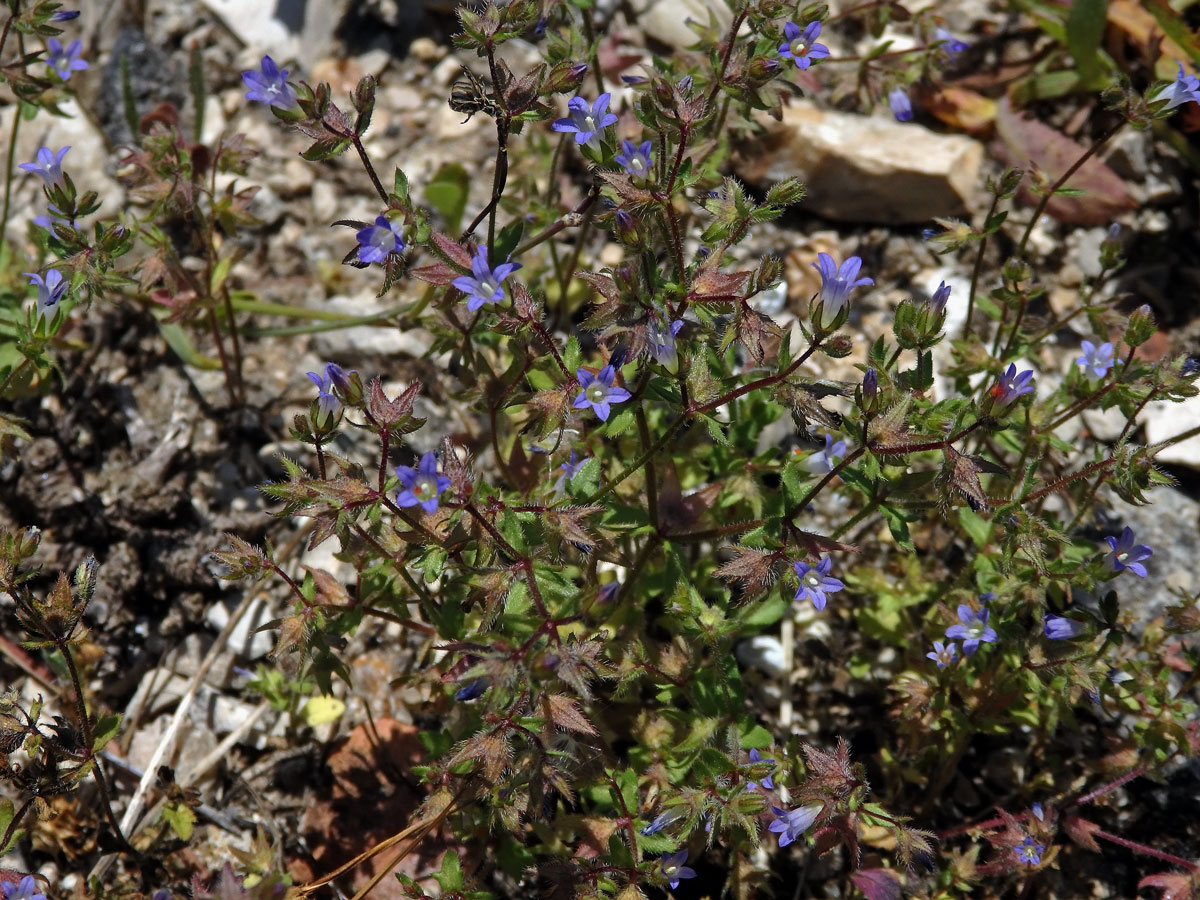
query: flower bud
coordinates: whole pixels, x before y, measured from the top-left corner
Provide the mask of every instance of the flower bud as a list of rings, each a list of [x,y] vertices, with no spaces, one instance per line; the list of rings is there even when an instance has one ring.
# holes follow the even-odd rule
[[[548,75],[543,88],[544,93],[575,93],[581,85],[588,70],[587,64],[568,61],[562,61],[553,68]]]
[[[864,400],[870,404],[876,399],[878,388],[877,372],[874,368],[869,368],[865,373],[862,384],[862,391]]]
[[[763,84],[775,77],[780,71],[782,67],[777,59],[770,57],[755,57],[748,66],[748,75],[752,83],[759,85]]]
[[[626,244],[630,246],[638,246],[642,240],[636,220],[625,209],[618,209],[614,217],[618,236]]]
[[[1156,332],[1156,325],[1151,308],[1148,304],[1142,304],[1131,316],[1123,339],[1125,343],[1132,347],[1137,347],[1146,342]]]
[[[841,334],[837,334],[832,336],[823,346],[824,353],[832,358],[842,358],[848,355],[852,352],[853,346],[851,338],[847,335]]]

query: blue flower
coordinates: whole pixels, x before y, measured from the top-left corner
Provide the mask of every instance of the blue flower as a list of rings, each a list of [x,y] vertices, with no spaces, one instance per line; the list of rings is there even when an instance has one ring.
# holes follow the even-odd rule
[[[943,28],[937,28],[935,31],[935,40],[942,42],[940,47],[952,60],[961,52],[969,48],[970,44],[959,39]]]
[[[618,579],[604,584],[599,590],[597,594],[597,602],[602,603],[610,603],[615,599],[621,588],[621,583]]]
[[[814,452],[801,462],[800,466],[809,472],[818,473],[831,473],[845,455],[847,447],[846,442],[840,440],[834,443],[831,435],[825,434],[825,448]]]
[[[610,413],[610,405],[627,401],[632,396],[626,389],[614,386],[615,372],[613,365],[607,365],[596,376],[585,369],[578,369],[576,375],[580,385],[583,389],[576,398],[573,405],[575,409],[585,409],[590,406],[601,421],[606,421]]]
[[[333,391],[335,382],[334,377],[336,373],[330,370],[335,370],[344,377],[345,372],[330,362],[326,367],[323,375],[312,372],[306,374],[318,389],[319,419],[318,425],[323,425],[331,420],[334,415],[341,409],[342,405],[340,401]]]
[[[926,657],[936,662],[938,668],[943,669],[955,662],[957,658],[958,650],[957,645],[952,642],[945,645],[942,641],[934,641],[932,651],[926,654]]]
[[[1176,60],[1178,67],[1178,73],[1175,80],[1161,89],[1151,101],[1160,101],[1164,99],[1168,101],[1164,109],[1170,110],[1186,102],[1200,102],[1200,80],[1194,75],[1186,72],[1181,61]]]
[[[1081,623],[1065,617],[1050,615],[1045,615],[1044,620],[1044,634],[1046,638],[1053,640],[1062,640],[1071,639],[1080,635],[1085,631],[1085,626]]]
[[[247,100],[262,102],[279,109],[292,109],[298,106],[296,93],[287,82],[288,69],[280,69],[268,54],[261,59],[261,71],[248,70],[241,73],[245,86],[249,88],[245,95]]]
[[[994,642],[998,639],[996,631],[988,625],[989,612],[986,608],[976,611],[964,604],[959,604],[957,611],[961,624],[951,626],[946,629],[945,634],[947,639],[963,640],[963,652],[968,656],[975,654],[981,642]]]
[[[827,602],[827,595],[844,589],[844,583],[828,575],[832,565],[832,558],[827,556],[821,559],[814,568],[803,562],[794,562],[794,569],[800,580],[800,585],[794,597],[794,602],[799,602],[803,599],[809,599],[817,610],[823,610]]]
[[[383,262],[389,254],[402,252],[406,246],[402,238],[402,233],[398,225],[385,216],[381,215],[376,218],[374,225],[365,227],[356,233],[356,238],[359,244],[358,260],[365,263]]]
[[[453,698],[459,702],[468,702],[478,698],[487,690],[490,685],[488,679],[483,677],[477,677],[468,682],[457,690]]]
[[[642,828],[640,833],[644,836],[651,836],[657,833],[681,818],[687,813],[685,807],[672,807],[662,812],[647,825]]]
[[[552,129],[561,132],[575,132],[576,144],[588,144],[598,148],[600,141],[600,130],[618,122],[618,116],[606,111],[612,95],[606,92],[600,95],[590,107],[585,98],[579,95],[568,102],[569,116],[552,122]]]
[[[48,270],[44,278],[36,273],[22,273],[30,277],[29,284],[37,286],[36,316],[39,321],[43,318],[53,319],[59,304],[64,297],[69,286],[69,281],[64,280],[59,270],[53,268]]]
[[[640,146],[635,145],[633,141],[623,139],[622,146],[623,152],[615,157],[616,162],[620,164],[631,177],[638,178],[646,177],[650,172],[652,161],[652,141],[643,141]]]
[[[62,22],[72,20],[80,16],[80,11],[76,10],[61,10],[52,14],[49,21],[54,22]]]
[[[481,245],[472,260],[472,276],[460,276],[454,280],[453,286],[468,296],[468,310],[474,312],[486,304],[492,304],[503,300],[504,294],[501,284],[510,275],[521,267],[520,263],[504,262],[493,269],[489,266],[487,247]]]
[[[778,818],[768,826],[768,830],[779,835],[779,847],[785,847],[797,839],[813,825],[822,809],[821,804],[817,804],[797,808],[788,812],[773,805],[772,810]]]
[[[678,356],[675,338],[684,325],[682,320],[674,320],[666,330],[660,330],[656,321],[652,318],[649,323],[648,336],[650,353],[657,362],[674,375],[678,370]]]
[[[824,307],[822,318],[834,318],[847,303],[852,289],[860,286],[873,285],[873,278],[857,278],[862,264],[861,258],[857,256],[849,256],[839,267],[828,253],[820,252],[818,256],[818,261],[811,264],[820,272],[822,284],[818,300]]]
[[[990,393],[994,400],[994,410],[999,411],[1004,409],[1019,397],[1033,392],[1034,388],[1032,382],[1034,374],[1032,370],[1017,372],[1015,363],[1012,363],[1000,378],[997,384],[990,389]]]
[[[1107,341],[1098,347],[1085,339],[1081,344],[1082,355],[1077,358],[1075,364],[1087,370],[1097,378],[1104,378],[1114,364],[1114,345]]]
[[[47,230],[53,235],[55,225],[60,224],[66,226],[70,226],[74,223],[65,217],[60,209],[53,204],[48,204],[48,210],[47,215],[34,217],[33,223]]]
[[[82,53],[82,45],[80,40],[74,40],[65,49],[59,40],[50,37],[47,41],[47,61],[54,71],[63,82],[67,81],[73,71],[85,70],[89,68],[88,63],[80,58]]]
[[[18,884],[7,881],[0,882],[0,890],[3,894],[5,900],[46,900],[45,895],[37,891],[36,881],[32,875],[25,875]]]
[[[758,749],[751,749],[749,752],[749,761],[753,764],[766,763],[774,765],[776,761],[775,759],[764,759]],[[761,786],[768,790],[774,790],[774,784],[772,775],[768,774],[761,782]],[[759,783],[748,780],[747,785],[749,789],[755,790],[759,787]]]
[[[814,60],[828,57],[830,52],[827,46],[815,41],[821,32],[821,22],[814,21],[807,24],[802,31],[793,21],[786,23],[784,29],[785,42],[779,46],[778,52],[781,57],[794,60],[799,69],[806,71]]]
[[[944,313],[949,298],[951,293],[952,287],[943,281],[941,281],[938,287],[928,302],[928,307],[935,313],[939,315]]]
[[[907,92],[901,87],[896,87],[891,90],[888,95],[888,99],[889,105],[895,117],[899,121],[904,122],[911,121],[913,117],[913,112],[911,102]]]
[[[672,853],[663,855],[661,862],[661,870],[672,890],[677,888],[681,880],[695,878],[696,872],[692,869],[684,865],[688,857],[688,852],[685,848]]]
[[[1027,835],[1022,842],[1013,849],[1019,861],[1032,867],[1040,864],[1041,860],[1041,856],[1044,851],[1044,845],[1036,843],[1033,837]]]
[[[558,468],[563,472],[556,481],[554,487],[555,493],[560,495],[564,493],[566,488],[566,484],[571,481],[587,461],[586,458],[582,460],[578,459],[577,453],[573,450],[571,450],[569,461],[562,463]]]
[[[1106,558],[1114,572],[1118,572],[1128,569],[1138,576],[1143,578],[1147,577],[1147,571],[1142,561],[1150,557],[1154,551],[1147,545],[1134,545],[1135,537],[1132,529],[1126,525],[1119,539],[1111,537],[1104,538],[1110,548],[1110,552]]]
[[[451,483],[448,477],[438,474],[435,454],[430,451],[423,455],[417,468],[402,466],[396,467],[396,473],[404,489],[397,496],[396,503],[402,507],[410,507],[420,505],[426,512],[431,513],[437,510],[439,496],[448,489]]]
[[[64,146],[55,153],[44,147],[38,150],[35,161],[19,164],[18,168],[41,178],[47,188],[63,186],[63,176],[61,164],[66,153],[70,150],[70,146]]]

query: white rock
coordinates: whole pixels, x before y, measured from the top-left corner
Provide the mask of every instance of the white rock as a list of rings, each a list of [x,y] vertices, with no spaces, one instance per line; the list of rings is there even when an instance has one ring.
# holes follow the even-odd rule
[[[808,191],[803,207],[835,220],[895,224],[927,222],[935,217],[961,216],[979,195],[979,172],[984,150],[976,140],[960,135],[940,135],[918,125],[816,108],[811,103],[799,102],[784,108],[781,123],[764,116],[760,119],[769,131],[766,138],[743,160],[738,173],[755,184],[770,185],[796,175],[805,181]]]
[[[707,26],[711,12],[722,29],[727,29],[732,21],[732,13],[728,5],[718,0],[649,0],[638,21],[646,35],[664,44],[681,49],[695,44],[699,38],[696,32],[686,25],[688,18]]]
[[[252,602],[249,608],[234,627],[227,642],[229,647],[241,656],[250,660],[255,660],[267,655],[274,648],[274,638],[271,632],[254,632],[257,628],[274,618],[263,597]],[[230,611],[224,603],[218,602],[209,606],[205,614],[205,620],[217,631],[223,629],[229,620]]]
[[[738,643],[735,649],[735,655],[743,665],[755,668],[772,677],[778,677],[784,673],[784,657],[782,644],[776,636],[763,634],[751,637]]]
[[[1200,395],[1178,403],[1161,403],[1149,405],[1142,415],[1148,445],[1164,441],[1200,425]],[[1200,434],[1178,444],[1167,447],[1156,455],[1157,461],[1183,465],[1200,470]]]

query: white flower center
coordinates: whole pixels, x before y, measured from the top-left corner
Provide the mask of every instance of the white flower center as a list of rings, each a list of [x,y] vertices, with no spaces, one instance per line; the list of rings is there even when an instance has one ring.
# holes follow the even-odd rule
[[[801,36],[791,43],[790,48],[791,51],[794,56],[804,56],[808,51],[808,44]]]
[[[494,278],[490,276],[479,281],[481,293],[490,298],[495,294],[498,289],[498,285]]]
[[[641,157],[635,157],[630,160],[629,166],[634,172],[641,173],[645,168],[645,164]]]
[[[584,130],[589,131],[593,131],[597,130],[595,119],[592,115],[588,114],[584,116]]]
[[[810,571],[804,575],[803,580],[806,586],[811,589],[818,589],[821,585],[821,577],[814,571]]]
[[[605,386],[594,381],[586,390],[586,396],[589,401],[595,403],[603,401],[607,394],[607,390]]]
[[[424,499],[436,495],[436,480],[426,477],[418,477],[415,481],[412,491],[415,497]]]

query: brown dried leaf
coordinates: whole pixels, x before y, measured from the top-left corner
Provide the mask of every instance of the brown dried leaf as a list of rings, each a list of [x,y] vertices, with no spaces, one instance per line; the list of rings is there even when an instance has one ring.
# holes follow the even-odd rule
[[[346,607],[351,605],[352,601],[347,590],[332,574],[325,570],[305,567],[313,577],[316,589],[317,601],[327,606]]]
[[[972,510],[977,513],[988,508],[988,501],[979,477],[980,468],[968,457],[958,452],[952,446],[945,446],[944,451],[946,465],[943,473],[953,488],[962,495]]]
[[[433,232],[430,238],[439,256],[443,256],[456,265],[461,266],[464,273],[471,271],[472,252],[458,244],[453,238],[438,232]]]
[[[783,551],[769,552],[739,545],[734,547],[735,557],[718,568],[714,574],[721,579],[741,584],[743,591],[741,602],[749,602],[768,589],[778,578],[778,564],[787,557]]]
[[[598,732],[578,708],[574,699],[562,694],[550,694],[543,697],[543,705],[546,718],[556,727],[561,729],[591,736],[597,736]]]
[[[1007,98],[998,103],[996,121],[1000,155],[1011,164],[1025,168],[1033,167],[1045,174],[1048,186],[1056,180],[1086,152],[1086,148],[1044,123],[1014,111]],[[1096,157],[1091,157],[1068,181],[1064,187],[1085,191],[1081,196],[1054,196],[1046,207],[1047,213],[1062,222],[1092,226],[1109,224],[1118,214],[1132,209],[1135,205],[1120,177]],[[1041,199],[1028,191],[1023,181],[1021,191],[1023,201],[1035,205]]]
[[[1144,877],[1138,883],[1139,890],[1144,887],[1155,887],[1163,890],[1160,900],[1191,900],[1195,896],[1192,878],[1185,873],[1167,872]]]
[[[1100,852],[1100,848],[1093,835],[1100,830],[1100,826],[1077,815],[1071,814],[1065,817],[1063,821],[1063,828],[1071,839],[1079,845],[1095,852]]]

